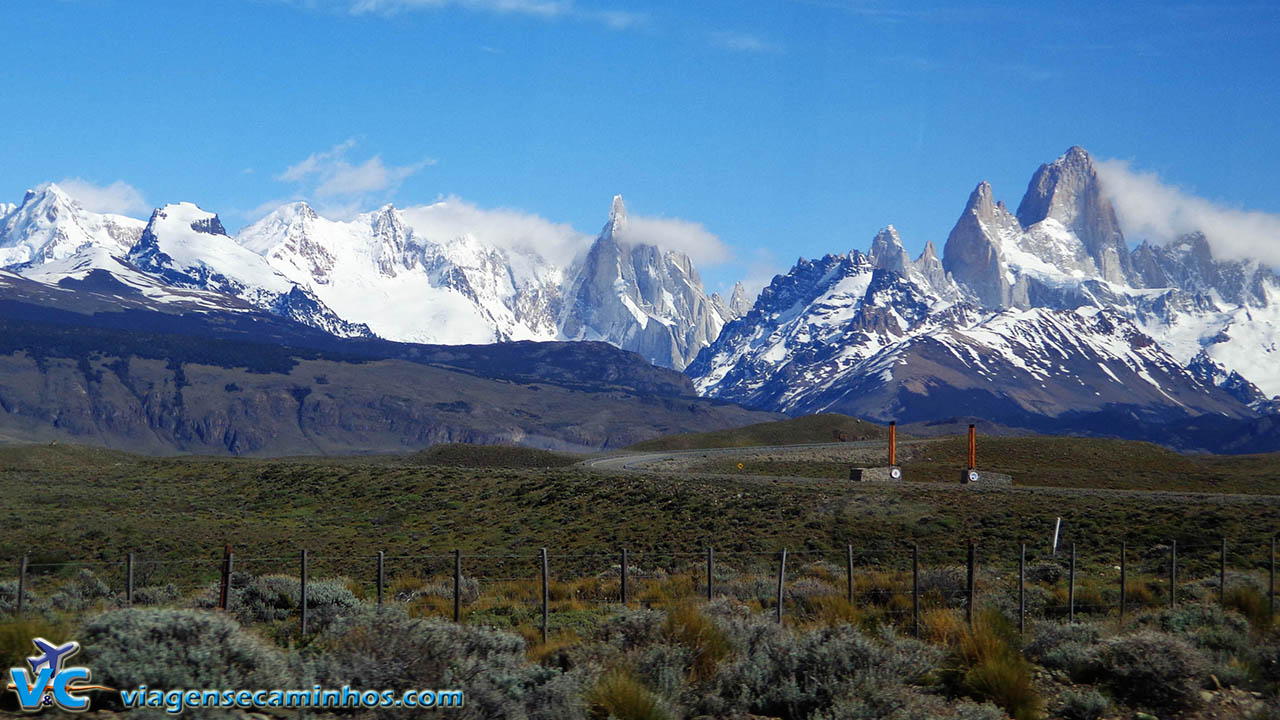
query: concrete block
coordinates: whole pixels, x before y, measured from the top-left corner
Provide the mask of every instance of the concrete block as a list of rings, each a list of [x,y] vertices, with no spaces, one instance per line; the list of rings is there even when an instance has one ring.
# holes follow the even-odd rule
[[[850,480],[862,482],[895,482],[903,480],[903,473],[901,467],[897,466],[885,466],[883,467],[859,468],[852,468],[850,471]]]

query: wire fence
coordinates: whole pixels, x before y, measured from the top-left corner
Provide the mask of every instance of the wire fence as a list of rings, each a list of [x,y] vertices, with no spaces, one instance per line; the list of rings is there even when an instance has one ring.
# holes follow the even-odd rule
[[[915,544],[889,543],[833,550],[628,550],[557,552],[544,549],[520,553],[344,554],[283,553],[268,555],[237,554],[228,546],[221,557],[157,559],[130,552],[117,561],[31,562],[27,556],[5,562],[16,577],[0,583],[0,611],[14,614],[73,608],[90,601],[96,607],[180,604],[242,613],[250,603],[268,603],[271,612],[254,618],[296,623],[296,633],[306,637],[338,595],[377,605],[400,603],[422,614],[441,615],[459,622],[534,624],[544,637],[580,612],[627,606],[654,606],[727,597],[756,606],[778,618],[874,611],[919,633],[922,614],[939,609],[963,611],[971,622],[976,608],[993,608],[1023,626],[1026,621],[1129,613],[1190,602],[1242,603],[1253,597],[1253,610],[1276,616],[1276,537],[1250,537],[1118,546],[1067,544],[1048,552],[1024,545],[970,543],[959,552],[930,549],[928,564]]]

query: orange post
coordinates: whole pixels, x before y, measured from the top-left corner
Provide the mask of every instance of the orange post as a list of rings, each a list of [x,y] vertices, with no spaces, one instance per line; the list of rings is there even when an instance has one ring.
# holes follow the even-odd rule
[[[971,471],[976,468],[976,426],[970,423],[968,434],[968,467]]]
[[[896,421],[891,421],[889,427],[889,452],[888,463],[891,467],[896,465]]]

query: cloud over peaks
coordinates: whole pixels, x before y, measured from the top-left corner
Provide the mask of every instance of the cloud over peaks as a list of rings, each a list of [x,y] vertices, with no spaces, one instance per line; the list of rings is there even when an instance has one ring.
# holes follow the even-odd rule
[[[140,191],[127,183],[118,180],[107,185],[99,185],[77,177],[65,179],[57,183],[68,195],[74,199],[85,209],[91,212],[146,216],[152,208],[146,201]]]
[[[1166,243],[1188,233],[1203,232],[1216,258],[1222,260],[1256,259],[1274,268],[1280,268],[1280,215],[1259,211],[1251,211],[1221,205],[1164,182],[1154,173],[1135,170],[1129,162],[1121,160],[1095,161],[1103,192],[1111,199],[1125,233],[1131,240],[1146,238],[1158,243]]]

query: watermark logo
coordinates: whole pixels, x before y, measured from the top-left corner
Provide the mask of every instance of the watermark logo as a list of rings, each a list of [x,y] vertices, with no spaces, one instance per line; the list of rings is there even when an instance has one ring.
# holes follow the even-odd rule
[[[89,685],[91,674],[87,667],[67,667],[66,662],[80,650],[79,642],[71,641],[61,645],[56,645],[42,638],[34,638],[33,643],[40,655],[26,658],[32,669],[21,667],[11,668],[8,689],[16,692],[22,711],[33,712],[55,706],[67,712],[80,712],[89,709],[90,700],[77,694],[91,690],[111,690],[101,686]]]

